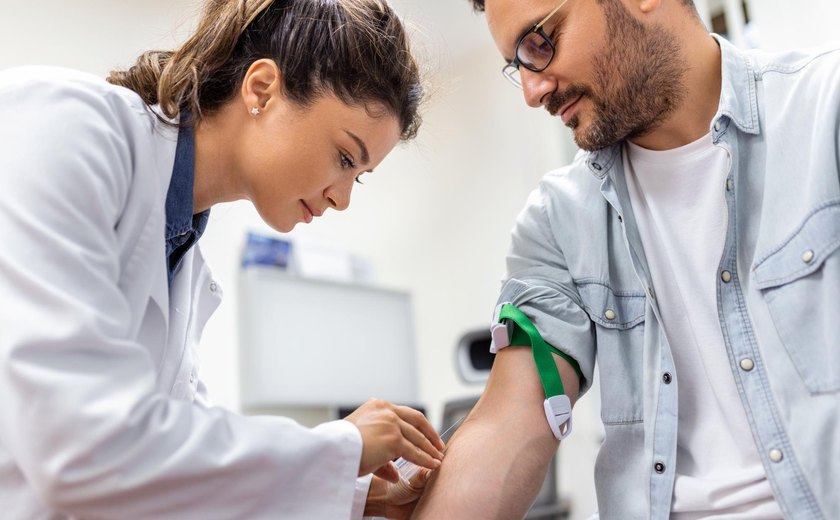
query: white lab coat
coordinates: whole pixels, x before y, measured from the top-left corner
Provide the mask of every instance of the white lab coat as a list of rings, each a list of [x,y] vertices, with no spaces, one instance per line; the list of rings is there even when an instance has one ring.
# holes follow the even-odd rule
[[[34,67],[0,72],[0,516],[5,519],[307,519],[350,518],[361,451],[361,437],[353,424],[340,420],[309,430],[286,418],[244,417],[207,404],[197,374],[198,359],[195,348],[207,319],[219,304],[220,292],[196,247],[188,253],[169,291],[164,253],[165,199],[174,160],[178,131],[159,122],[136,94],[87,75],[59,69]]]

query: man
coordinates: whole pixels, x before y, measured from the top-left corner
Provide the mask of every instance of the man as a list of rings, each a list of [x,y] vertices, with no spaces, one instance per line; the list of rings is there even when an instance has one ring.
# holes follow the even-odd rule
[[[483,396],[450,445],[445,461],[418,507],[415,518],[522,518],[536,494],[563,432],[551,431],[542,405],[545,398],[530,346],[541,338],[560,354],[552,357],[571,403],[589,388],[596,360],[599,366],[605,439],[594,469],[601,518],[837,518],[840,501],[840,271],[840,48],[774,55],[741,52],[722,39],[708,34],[690,0],[490,0],[472,0],[476,10],[485,10],[489,29],[506,63],[505,76],[522,89],[527,103],[562,118],[583,150],[570,166],[546,175],[515,224],[500,301],[522,312],[539,337],[518,335],[522,321],[493,336],[499,352]]]

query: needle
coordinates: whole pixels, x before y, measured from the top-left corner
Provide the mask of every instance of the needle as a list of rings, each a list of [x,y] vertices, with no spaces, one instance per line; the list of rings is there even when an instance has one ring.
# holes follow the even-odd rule
[[[412,478],[420,471],[421,467],[413,463],[408,461],[401,457],[394,462],[395,466],[396,466],[401,477],[407,482]],[[451,425],[448,429],[439,435],[442,439],[459,425],[460,425],[466,416],[464,416]],[[446,453],[448,446],[446,446],[442,451],[442,453]]]

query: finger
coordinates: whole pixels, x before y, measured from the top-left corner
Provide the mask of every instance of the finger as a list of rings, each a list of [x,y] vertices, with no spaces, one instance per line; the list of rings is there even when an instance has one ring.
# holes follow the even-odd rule
[[[393,483],[399,483],[401,479],[399,472],[394,463],[389,461],[388,463],[380,468],[374,472],[374,475],[387,481]]]
[[[443,450],[446,446],[434,428],[423,414],[416,410],[406,406],[395,406],[394,410],[400,418],[412,425],[436,446],[438,450]]]
[[[404,439],[426,454],[430,457],[439,461],[443,459],[443,453],[434,446],[431,441],[412,425],[404,421],[400,421],[399,425]],[[432,469],[436,469],[436,467],[425,465],[424,466]]]
[[[432,470],[439,469],[442,460],[433,457],[406,439],[402,439],[402,443],[401,456],[408,461],[413,463],[418,466]],[[438,457],[442,457],[441,453],[434,450]]]

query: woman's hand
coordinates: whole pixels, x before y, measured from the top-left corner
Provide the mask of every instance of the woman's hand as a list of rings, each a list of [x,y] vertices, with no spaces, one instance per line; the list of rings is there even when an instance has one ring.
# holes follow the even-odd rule
[[[387,401],[372,398],[345,418],[359,429],[363,442],[363,448],[359,471],[359,476],[373,473],[379,477],[395,483],[399,482],[400,478],[391,460],[401,457],[419,466],[430,469],[437,469],[443,457],[442,451],[445,446],[437,433],[422,413],[409,407],[395,405]]]
[[[389,482],[381,478],[374,476],[370,486],[365,507],[364,516],[384,517],[389,519],[398,520],[409,519],[417,503],[423,492],[431,470],[421,470],[408,481],[401,478],[395,483]]]

